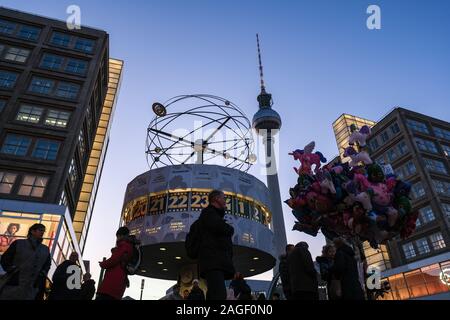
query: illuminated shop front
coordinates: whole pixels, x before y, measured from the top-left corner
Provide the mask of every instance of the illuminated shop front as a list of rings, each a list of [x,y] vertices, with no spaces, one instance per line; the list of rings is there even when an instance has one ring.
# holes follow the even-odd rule
[[[65,206],[52,204],[38,203],[0,199],[0,255],[3,254],[12,243],[17,240],[26,238],[29,229],[33,224],[38,223],[45,225],[46,229],[44,236],[43,244],[49,247],[52,260],[50,269],[47,278],[51,279],[56,268],[60,263],[69,258],[70,254],[74,251],[81,257],[80,251],[77,243],[73,229],[69,227],[71,225],[70,216]],[[79,263],[85,273],[84,265],[80,259]]]
[[[386,271],[382,273],[383,281],[388,281],[391,289],[382,299],[387,300],[427,299],[431,299],[450,300],[450,253],[446,253],[426,259],[397,268]]]

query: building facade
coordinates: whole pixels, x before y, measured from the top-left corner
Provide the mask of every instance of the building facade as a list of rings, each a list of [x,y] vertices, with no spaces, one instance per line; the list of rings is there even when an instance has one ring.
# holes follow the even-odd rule
[[[413,210],[418,210],[419,214],[416,230],[412,236],[406,239],[397,238],[388,242],[388,249],[390,261],[392,268],[381,273],[384,279],[389,281],[391,290],[384,299],[425,299],[429,298],[450,299],[449,265],[450,229],[450,123],[402,108],[395,108],[372,128],[372,135],[368,142],[371,156],[374,161],[381,164],[390,164],[399,178],[408,181],[412,184],[411,195]]]
[[[6,250],[9,241],[26,236],[28,227],[37,222],[44,221],[48,224],[45,236],[53,257],[52,270],[74,250],[82,256],[103,163],[109,139],[109,132],[119,86],[123,61],[109,59],[109,36],[105,31],[84,27],[79,30],[69,30],[64,22],[0,7],[0,235],[5,238],[0,253]],[[13,224],[20,228],[12,235],[11,231]]]
[[[339,118],[334,121],[332,125],[335,136],[340,158],[342,162],[347,162],[351,160],[347,157],[343,157],[344,149],[349,146],[349,140],[351,133],[350,125],[354,124],[358,130],[365,125],[372,127],[376,124],[376,122],[356,116],[348,114],[342,114]]]

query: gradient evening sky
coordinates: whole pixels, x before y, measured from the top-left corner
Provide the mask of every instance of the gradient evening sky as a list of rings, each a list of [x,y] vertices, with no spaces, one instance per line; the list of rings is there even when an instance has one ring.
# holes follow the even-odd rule
[[[331,124],[343,112],[378,121],[395,106],[400,106],[444,120],[450,121],[450,36],[450,1],[371,0],[289,1],[198,1],[92,1],[0,0],[3,6],[63,20],[67,18],[66,7],[75,4],[81,6],[82,24],[105,30],[110,34],[110,56],[125,61],[123,79],[111,134],[111,138],[84,258],[90,260],[94,277],[98,280],[99,270],[97,262],[110,253],[119,219],[125,189],[128,182],[148,169],[144,154],[146,128],[153,115],[150,104],[155,101],[164,101],[178,94],[207,93],[225,97],[240,106],[250,119],[257,110],[256,97],[259,91],[255,33],[260,33],[266,85],[274,100],[274,107],[282,117],[279,176],[282,199],[288,198],[288,189],[297,182],[292,167],[297,165],[287,153],[315,139],[317,149],[330,159],[338,154]],[[309,241],[313,256],[319,255],[324,239],[320,236],[313,238],[292,230],[294,220],[289,208],[283,204],[288,241],[293,243],[303,240]],[[147,279],[143,299],[158,299],[173,282]],[[371,3],[381,7],[382,29],[370,31],[366,28],[367,8]],[[139,299],[141,278],[135,276],[125,294]],[[270,279],[270,271],[256,278]],[[265,182],[257,169],[250,171]]]

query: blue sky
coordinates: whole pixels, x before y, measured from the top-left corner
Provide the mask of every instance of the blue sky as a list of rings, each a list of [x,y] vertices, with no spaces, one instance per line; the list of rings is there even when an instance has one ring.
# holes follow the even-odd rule
[[[375,0],[283,1],[205,1],[60,1],[2,0],[0,5],[63,20],[67,19],[66,8],[72,4],[80,5],[82,24],[106,30],[110,35],[110,56],[126,61],[123,80],[111,135],[111,140],[89,235],[85,258],[91,260],[94,276],[98,278],[97,261],[108,255],[114,243],[114,233],[118,223],[126,184],[137,175],[148,169],[144,154],[146,127],[152,118],[151,105],[154,101],[163,101],[180,94],[207,93],[222,96],[239,105],[250,119],[257,109],[256,97],[259,91],[255,33],[260,34],[267,90],[273,94],[274,106],[283,119],[280,140],[280,185],[283,199],[287,199],[289,187],[295,184],[296,178],[291,168],[298,165],[286,154],[291,150],[302,147],[312,140],[316,140],[316,147],[330,159],[338,153],[331,124],[343,112],[378,121],[396,105],[445,120],[450,121],[450,41],[449,1],[379,1]],[[322,237],[312,238],[291,230],[294,220],[288,208],[284,206],[288,242],[309,241],[314,256],[318,255],[323,242]],[[370,30],[366,28],[367,7],[373,3],[381,7],[381,30]],[[148,279],[143,299],[159,298],[171,283]],[[126,294],[138,299],[140,291],[140,277],[134,277]],[[270,272],[258,278],[270,278]]]

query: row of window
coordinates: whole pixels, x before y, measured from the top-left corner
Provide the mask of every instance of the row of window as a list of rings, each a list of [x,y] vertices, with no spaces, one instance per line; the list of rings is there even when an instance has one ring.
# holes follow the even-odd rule
[[[94,49],[95,44],[94,40],[61,32],[54,31],[51,36],[50,41],[51,44],[61,47],[75,50],[87,53],[92,53]],[[0,34],[8,35],[8,36],[20,38],[26,40],[37,41],[39,37],[41,32],[41,28],[36,27],[9,21],[5,19],[0,19]]]
[[[431,133],[428,127],[425,123],[411,119],[406,119],[406,123],[409,129],[413,131],[422,133],[427,134],[431,134]],[[450,130],[448,130],[434,126],[432,126],[433,131],[435,136],[443,139],[450,140]]]
[[[23,196],[27,196],[39,198],[43,197],[49,178],[45,176],[29,175],[25,175],[21,176],[15,173],[0,171],[0,194],[11,194],[14,189],[14,185],[20,180],[20,184],[17,193],[17,194]],[[18,179],[21,177],[23,179]]]
[[[426,158],[424,157],[423,159],[425,163],[425,167],[430,171],[445,174],[447,174],[447,170],[445,165],[442,161]]]
[[[55,71],[62,71],[75,74],[81,75],[85,75],[87,71],[88,67],[88,62],[84,60],[76,59],[62,56],[53,54],[46,53],[43,56],[40,63],[41,68],[49,69]]]
[[[70,118],[71,112],[67,111],[63,111],[49,108],[39,107],[34,105],[22,104],[16,117],[16,120],[36,124],[43,124],[47,126],[57,127],[62,128],[66,128],[68,124]]]
[[[386,151],[383,155],[376,159],[376,162],[380,164],[385,164],[394,162],[395,160],[408,153],[408,148],[405,142],[406,141],[401,140],[398,144],[394,146],[390,149]]]
[[[30,84],[28,88],[28,92],[36,93],[44,95],[53,96],[66,99],[72,100],[76,100],[80,89],[80,85],[72,83],[62,81],[58,81],[40,77],[33,77]],[[18,78],[18,74],[8,71],[0,70],[0,88],[11,89],[13,88]]]
[[[377,150],[380,146],[384,144],[401,131],[397,122],[396,122],[393,124],[387,129],[378,136],[371,139],[369,144],[372,151],[373,151]]]
[[[53,32],[50,41],[51,44],[62,47],[76,50],[81,51],[87,53],[92,53],[94,49],[95,41],[93,40],[60,32]]]
[[[13,46],[9,46],[2,44],[0,44],[0,58],[6,60],[14,62],[25,63],[31,51],[27,49],[17,47]]]
[[[58,152],[60,146],[60,142],[52,140],[39,138],[35,139],[34,147],[35,148],[30,148],[34,139],[31,137],[21,135],[13,134],[8,134],[5,139],[0,150],[0,153],[5,154],[19,156],[29,156],[29,150],[32,149],[31,157],[38,159],[47,160],[56,160]]]
[[[433,180],[433,182],[436,192],[440,194],[445,196],[450,197],[450,183],[445,181],[437,180]]]
[[[45,53],[42,57],[39,66],[42,68],[49,69],[55,71],[61,71],[79,75],[85,75],[87,71],[88,67],[88,62],[84,60],[76,59],[48,53]],[[10,61],[16,62],[25,63],[31,51],[30,50],[12,46],[7,46],[0,43],[0,58]]]
[[[29,104],[21,104],[18,112],[15,118],[18,122],[19,121],[36,124],[41,124],[47,126],[62,128],[66,128],[68,124],[71,115],[71,111],[64,111],[51,108],[47,108]],[[8,100],[0,99],[0,114],[5,107]]]
[[[0,19],[0,33],[3,34],[27,40],[37,41],[39,37],[41,30],[40,28],[23,24],[12,22],[4,19]]]
[[[419,211],[419,215],[416,221],[416,227],[420,227],[421,226],[429,223],[435,220],[435,215],[431,207],[430,206],[426,206],[426,207],[420,209]]]
[[[29,86],[28,91],[31,92],[45,95],[54,96],[67,99],[74,100],[77,98],[80,87],[78,84],[71,83],[60,81],[53,80],[45,78],[37,77],[33,77]]]
[[[438,232],[429,236],[428,238],[423,238],[419,239],[414,242],[407,243],[403,245],[403,250],[406,259],[410,259],[414,258],[419,255],[423,255],[431,252],[431,250],[438,250],[446,248],[446,244],[441,233],[442,232]]]
[[[395,173],[399,179],[404,180],[405,180],[412,175],[416,173],[416,167],[413,162],[412,159],[405,164],[401,166],[395,170]]]

